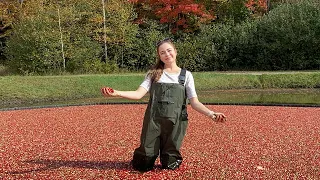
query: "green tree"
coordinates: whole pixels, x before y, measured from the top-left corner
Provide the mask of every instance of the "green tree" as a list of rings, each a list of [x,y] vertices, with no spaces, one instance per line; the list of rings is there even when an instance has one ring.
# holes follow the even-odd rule
[[[103,19],[102,9],[99,10],[91,20],[94,25],[92,31],[95,33],[93,38],[103,45],[104,39],[104,34],[106,34],[106,43],[108,48],[107,57],[106,63],[116,64],[121,67],[125,67],[126,63],[126,57],[128,52],[134,45],[137,40],[136,36],[138,29],[138,25],[132,23],[136,15],[134,12],[133,5],[127,1],[123,0],[108,0],[105,4],[105,13],[106,20],[105,22],[106,26],[104,30],[103,23],[104,17]]]
[[[140,27],[138,32],[136,36],[137,36],[137,41],[135,41],[135,44],[131,48],[127,50],[126,57],[127,61],[124,63],[126,63],[126,67],[131,70],[145,70],[150,68],[150,66],[154,64],[156,60],[157,55],[156,54],[156,43],[160,40],[165,38],[170,37],[170,33],[167,33],[163,31],[163,26],[154,20],[146,20],[144,26]]]
[[[93,14],[91,4],[78,2],[71,5],[65,4],[61,1],[58,2],[54,1],[31,0],[24,3],[23,12],[21,19],[14,28],[13,35],[9,40],[6,49],[6,55],[12,68],[23,74],[44,73],[52,71],[62,71],[62,65],[64,60],[62,56],[61,45],[61,33],[62,39],[65,45],[65,49],[66,69],[71,72],[79,72],[94,71],[91,69],[97,69],[96,65],[97,59],[100,60],[101,52],[101,46],[95,41],[90,33],[90,18]],[[59,20],[62,21],[59,28]],[[60,13],[58,17],[58,8]]]
[[[24,74],[43,73],[50,69],[51,70],[59,70],[60,68],[61,60],[60,56],[57,52],[57,49],[59,49],[59,32],[54,23],[52,23],[52,19],[46,15],[52,13],[51,11],[47,11],[43,8],[39,7],[36,2],[29,1],[31,2],[28,5],[28,10],[33,9],[33,13],[27,13],[28,11],[24,12],[29,16],[22,16],[19,22],[15,25],[13,29],[13,33],[8,40],[6,45],[5,54],[8,60],[8,63],[12,69],[20,73]]]
[[[257,54],[259,59],[264,60],[264,67],[268,67],[273,70],[292,70],[315,69],[319,69],[320,65],[320,55],[319,51],[320,41],[320,9],[319,2],[314,0],[315,1],[306,1],[299,3],[287,4],[283,4],[274,9],[266,16],[261,19],[258,23],[258,27],[255,39],[259,40],[258,47],[259,50]]]
[[[4,1],[0,1],[0,64],[5,64],[5,60],[4,51],[5,43],[12,31],[12,25],[18,20],[19,8],[19,4],[17,1],[7,0],[2,0]]]
[[[133,5],[127,1],[123,0],[109,0],[106,7],[107,11],[107,24],[109,24],[109,30],[107,31],[107,35],[110,39],[109,43],[113,50],[113,57],[117,57],[118,54],[120,57],[114,59],[114,60],[118,59],[117,63],[123,68],[125,64],[125,54],[132,49],[135,44],[136,40],[136,35],[138,31],[138,27],[137,24],[133,24],[133,21],[136,16],[134,12]]]
[[[101,45],[94,38],[94,34],[92,33],[93,25],[92,20],[96,15],[97,10],[100,4],[99,5],[94,2],[88,1],[59,1],[55,6],[60,9],[61,19],[61,26],[64,44],[65,44],[65,51],[66,67],[67,71],[72,72],[76,72],[83,73],[88,72],[103,71],[102,64],[101,66],[100,60],[102,56],[103,49]]]

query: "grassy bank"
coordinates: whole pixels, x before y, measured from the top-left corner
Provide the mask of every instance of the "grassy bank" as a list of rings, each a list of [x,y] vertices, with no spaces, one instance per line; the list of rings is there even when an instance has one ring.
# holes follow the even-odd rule
[[[91,98],[100,97],[101,95],[99,90],[103,86],[109,86],[121,90],[134,90],[140,85],[144,78],[145,74],[131,74],[88,75],[53,76],[4,76],[0,77],[0,99],[2,103],[16,103],[67,100],[86,98]],[[195,72],[193,74],[195,81],[197,91],[219,90],[230,89],[249,89],[302,88],[320,88],[320,72],[292,72],[288,73],[260,72],[237,73]]]

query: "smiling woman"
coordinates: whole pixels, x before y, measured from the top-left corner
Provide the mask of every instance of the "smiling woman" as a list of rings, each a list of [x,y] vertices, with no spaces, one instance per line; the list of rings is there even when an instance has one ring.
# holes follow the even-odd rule
[[[183,159],[180,152],[182,141],[185,135],[188,123],[187,102],[189,101],[193,109],[213,120],[216,122],[222,122],[226,121],[226,116],[222,113],[212,111],[205,106],[199,101],[194,84],[194,80],[191,72],[180,68],[177,64],[177,50],[170,39],[165,39],[158,42],[156,48],[158,57],[154,66],[147,74],[144,80],[136,90],[126,91],[115,90],[111,91],[109,87],[101,89],[104,96],[119,97],[128,99],[139,100],[148,93],[150,94],[147,108],[144,114],[144,121],[141,134],[140,145],[134,152],[132,162],[133,168],[142,172],[153,170],[156,159],[160,156],[160,161],[163,169],[169,169],[173,170],[178,169],[181,164]]]

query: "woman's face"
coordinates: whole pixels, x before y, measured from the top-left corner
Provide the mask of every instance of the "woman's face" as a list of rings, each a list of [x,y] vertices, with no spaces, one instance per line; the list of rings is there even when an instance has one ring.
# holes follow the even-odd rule
[[[163,63],[168,64],[174,63],[176,62],[176,58],[177,52],[173,45],[167,42],[166,42],[162,44],[158,47],[158,54],[160,58],[160,59]]]

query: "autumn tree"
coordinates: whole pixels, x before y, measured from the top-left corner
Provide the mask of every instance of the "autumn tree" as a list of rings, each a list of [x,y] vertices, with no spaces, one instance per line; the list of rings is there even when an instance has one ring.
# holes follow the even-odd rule
[[[50,71],[59,72],[65,68],[69,72],[81,73],[100,72],[110,72],[117,68],[117,65],[125,64],[125,59],[128,53],[136,41],[137,25],[131,23],[134,15],[132,4],[124,0],[109,0],[105,3],[106,19],[103,18],[103,9],[101,1],[91,0],[29,0],[23,2],[20,12],[21,18],[15,25],[13,29],[13,33],[9,40],[5,49],[6,55],[11,67],[20,73],[25,74],[42,74]],[[109,63],[103,62],[104,50],[103,37],[106,34],[107,45],[111,47],[108,50],[108,59],[115,63],[110,66]],[[103,26],[105,21],[106,27]]]
[[[0,1],[0,61],[1,59],[0,64],[4,64],[5,56],[3,55],[3,51],[5,44],[6,39],[9,37],[13,27],[12,27],[14,23],[18,19],[19,9],[19,4],[17,1],[9,0],[2,0],[4,1]]]
[[[175,34],[178,30],[182,30],[185,32],[193,32],[199,28],[200,24],[214,19],[214,16],[210,12],[206,10],[205,6],[200,1],[190,0],[149,0],[151,1],[143,0],[131,0],[131,2],[135,3],[136,10],[138,11],[139,16],[135,22],[143,23],[144,19],[149,18],[154,19],[158,19],[161,24],[167,24],[169,29]]]
[[[246,6],[254,15],[258,15],[258,16],[263,14],[267,12],[269,8],[270,4],[270,0],[247,0],[246,5]]]
[[[159,23],[168,25],[168,27],[171,31],[171,32],[175,33],[179,30],[186,32],[193,32],[199,29],[200,25],[201,24],[215,20],[218,15],[222,17],[234,17],[237,21],[241,21],[245,19],[251,15],[260,15],[264,14],[267,10],[268,6],[270,0],[201,0],[133,0],[128,0],[135,4],[136,11],[138,12],[138,17],[135,21],[140,24],[144,23],[145,19],[155,19],[159,21]]]
[[[6,43],[5,55],[6,55],[8,61],[8,65],[14,70],[20,73],[25,74],[31,74],[35,72],[44,72],[45,70],[59,68],[59,57],[55,50],[55,49],[59,47],[58,35],[55,30],[50,18],[47,16],[43,16],[46,14],[52,14],[43,8],[38,6],[38,3],[34,1],[30,1],[27,6],[25,11],[18,12],[22,14],[18,22],[14,24],[12,34]],[[28,14],[28,16],[24,15]]]
[[[58,72],[63,71],[63,58],[61,48],[61,32],[65,47],[66,69],[71,72],[76,71],[85,71],[86,67],[91,68],[94,61],[99,59],[99,54],[101,49],[98,43],[93,40],[87,32],[88,30],[88,18],[90,15],[91,11],[84,11],[91,6],[87,4],[74,2],[71,7],[67,3],[45,0],[30,0],[24,2],[22,9],[20,13],[22,14],[18,23],[16,23],[13,29],[13,33],[7,42],[5,50],[5,54],[8,60],[10,67],[22,74],[41,74],[49,72]],[[62,25],[58,25],[60,21]]]
[[[11,2],[7,1],[0,1],[0,10],[1,8],[0,15],[0,38],[7,36],[8,31],[6,30],[12,29],[12,25],[16,18],[17,18],[18,10],[18,3]]]
[[[135,13],[133,7],[133,5],[126,0],[109,0],[105,2],[105,21],[106,27],[103,26],[104,20],[102,13],[95,13],[95,16],[91,19],[94,29],[91,31],[94,32],[94,39],[102,44],[104,41],[104,35],[106,35],[106,42],[108,47],[108,57],[107,61],[113,61],[119,65],[122,66],[124,62],[125,52],[128,48],[132,47],[135,41],[136,41],[135,36],[138,30],[138,26],[132,23],[135,17]]]

